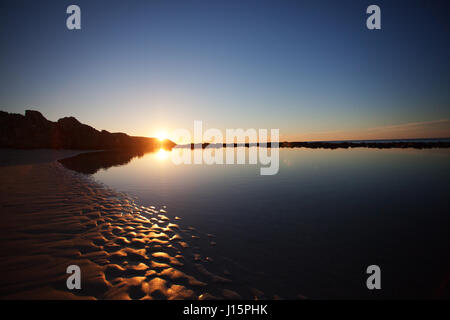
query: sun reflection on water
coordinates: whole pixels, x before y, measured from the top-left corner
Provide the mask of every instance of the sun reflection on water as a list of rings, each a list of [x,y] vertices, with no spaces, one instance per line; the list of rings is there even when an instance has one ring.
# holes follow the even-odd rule
[[[169,154],[169,152],[168,151],[163,149],[162,147],[156,154],[156,158],[159,160],[166,160],[168,158]]]

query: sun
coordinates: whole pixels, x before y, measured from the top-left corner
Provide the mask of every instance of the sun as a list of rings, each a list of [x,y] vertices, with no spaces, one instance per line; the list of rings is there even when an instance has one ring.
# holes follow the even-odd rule
[[[163,141],[167,139],[168,139],[168,134],[164,131],[160,131],[158,132],[157,132],[155,136],[158,140]]]

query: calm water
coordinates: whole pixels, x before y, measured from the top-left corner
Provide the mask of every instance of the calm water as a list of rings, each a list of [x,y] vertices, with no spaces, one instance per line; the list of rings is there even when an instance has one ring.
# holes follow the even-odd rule
[[[125,164],[98,170],[92,177],[109,186],[137,197],[141,205],[167,206],[168,215],[183,217],[182,222],[203,232],[216,235],[217,246],[202,248],[210,257],[225,257],[262,276],[258,288],[275,293],[282,297],[292,298],[299,294],[312,298],[383,297],[387,298],[420,297],[449,294],[450,262],[450,196],[450,150],[442,149],[429,150],[397,149],[382,150],[370,149],[330,150],[280,149],[280,172],[273,176],[260,176],[258,165],[173,165],[168,152],[148,153]],[[382,273],[382,290],[375,292],[366,289],[366,267],[372,264],[380,265]]]

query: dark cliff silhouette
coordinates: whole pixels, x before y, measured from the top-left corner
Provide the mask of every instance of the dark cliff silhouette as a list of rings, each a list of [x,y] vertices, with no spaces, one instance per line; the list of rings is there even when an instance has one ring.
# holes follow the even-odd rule
[[[130,136],[124,133],[111,133],[105,130],[99,131],[92,127],[81,123],[75,117],[66,117],[54,122],[47,120],[39,111],[26,110],[25,115],[4,112],[0,110],[0,148],[12,148],[31,149],[40,148],[63,149],[102,150],[118,149],[151,150],[159,147],[172,148],[175,144],[168,140],[162,142],[155,138],[138,137]]]

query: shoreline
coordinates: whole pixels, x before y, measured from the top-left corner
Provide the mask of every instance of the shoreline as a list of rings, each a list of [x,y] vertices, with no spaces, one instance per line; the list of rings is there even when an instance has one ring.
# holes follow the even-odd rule
[[[375,142],[363,141],[353,142],[338,141],[334,142],[279,142],[272,146],[270,142],[266,144],[264,143],[233,143],[235,144],[219,143],[216,144],[212,143],[194,143],[182,145],[177,145],[173,148],[203,148],[201,149],[210,148],[244,147],[248,148],[251,147],[274,148],[299,148],[322,149],[337,149],[360,148],[385,149],[399,148],[404,149],[408,148],[419,149],[450,148],[450,141],[438,141],[434,142],[426,141],[381,141]]]
[[[29,164],[0,167],[0,176],[2,180],[0,202],[4,208],[0,230],[0,239],[2,246],[0,253],[0,270],[3,276],[0,282],[0,299],[197,299],[248,298],[253,296],[251,290],[239,284],[239,280],[222,272],[199,252],[202,245],[199,241],[208,241],[208,237],[201,234],[193,228],[185,228],[177,221],[168,217],[164,209],[140,206],[130,197],[98,183],[88,176],[68,170],[56,161],[44,163]],[[82,273],[80,290],[69,291],[66,287],[66,268],[71,264],[79,265]]]

